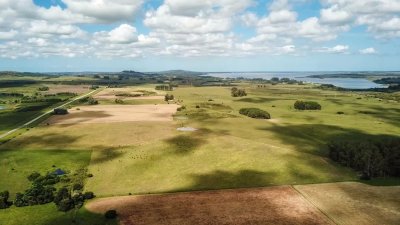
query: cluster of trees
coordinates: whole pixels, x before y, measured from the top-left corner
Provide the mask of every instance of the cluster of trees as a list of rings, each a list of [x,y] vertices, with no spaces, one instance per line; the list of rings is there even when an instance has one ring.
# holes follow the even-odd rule
[[[83,206],[83,205],[86,200],[94,198],[95,196],[93,192],[88,192],[82,193],[83,187],[82,183],[77,183],[73,184],[71,188],[65,186],[57,190],[54,186],[62,180],[59,175],[57,175],[54,173],[48,173],[43,176],[40,173],[34,172],[27,177],[30,182],[31,180],[31,187],[23,193],[16,193],[16,199],[12,202],[8,201],[9,195],[9,191],[0,192],[0,209],[8,208],[13,204],[17,207],[21,207],[30,206],[49,203],[54,202],[58,209],[59,210],[64,212],[68,211],[72,209],[78,209]],[[69,181],[68,177],[64,177],[64,181]]]
[[[79,99],[79,102],[82,103],[86,103],[90,105],[97,105],[98,103],[98,101],[92,97],[89,96]]]
[[[312,101],[296,101],[294,104],[294,108],[298,110],[321,110],[322,107],[321,106],[319,103]]]
[[[139,97],[143,95],[141,94],[137,94],[123,93],[119,93],[121,94],[117,94],[114,96],[121,97]]]
[[[58,190],[54,198],[54,202],[56,205],[59,211],[61,211],[66,212],[71,210],[72,209],[77,209],[81,208],[86,200],[94,198],[95,196],[92,192],[88,192],[82,193],[81,190],[73,190],[73,192],[71,192],[68,188],[64,187]]]
[[[247,96],[247,94],[245,90],[243,89],[239,89],[235,87],[234,87],[232,88],[231,89],[231,96],[234,97],[240,97]]]
[[[53,110],[53,114],[56,115],[64,115],[68,114],[68,110],[64,108],[56,108]]]
[[[24,97],[24,94],[20,93],[14,93],[16,92],[9,93],[5,92],[1,92],[0,95],[0,97]]]
[[[174,95],[172,95],[166,94],[164,99],[165,101],[174,100]]]
[[[154,88],[157,90],[170,91],[174,90],[173,89],[171,85],[158,85]]]
[[[261,119],[270,119],[271,117],[269,113],[263,110],[256,108],[243,108],[239,110],[239,112],[240,114],[245,115],[252,118]]]
[[[38,90],[39,91],[48,91],[49,89],[49,87],[45,86],[41,86],[43,87],[39,87]]]
[[[333,160],[345,166],[350,167],[363,173],[363,178],[369,179],[371,177],[395,176],[400,178],[400,138],[394,139],[386,138],[381,140],[355,141],[333,141],[328,144],[329,150],[329,157]]]

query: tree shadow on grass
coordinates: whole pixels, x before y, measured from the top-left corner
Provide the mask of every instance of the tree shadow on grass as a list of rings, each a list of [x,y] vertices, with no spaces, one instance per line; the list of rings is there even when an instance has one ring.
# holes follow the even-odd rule
[[[90,162],[92,164],[100,164],[109,161],[111,161],[124,155],[126,153],[116,148],[107,148],[103,146],[95,146],[97,147],[93,147],[93,148],[95,152],[92,153],[92,158]],[[95,150],[98,149],[97,151]]]
[[[198,148],[206,143],[207,141],[203,138],[194,137],[189,135],[179,135],[166,140],[167,143],[172,147],[174,151],[173,153],[176,154],[187,154],[192,152]]]
[[[278,100],[286,100],[286,99],[277,99],[273,98],[259,97],[251,97],[253,98],[246,97],[248,98],[243,98],[235,100],[233,101],[239,102],[254,103],[259,104],[263,103],[270,102]],[[291,100],[292,99],[288,99],[287,100]]]

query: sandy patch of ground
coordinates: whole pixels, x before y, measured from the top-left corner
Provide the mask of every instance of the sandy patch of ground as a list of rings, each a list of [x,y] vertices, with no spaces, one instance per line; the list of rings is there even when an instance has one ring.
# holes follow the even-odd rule
[[[372,186],[360,183],[352,182],[344,182],[342,183],[319,184],[307,185],[301,185],[295,186],[306,198],[323,211],[338,224],[356,225],[363,224],[372,224],[381,225],[381,224],[392,225],[399,224],[400,220],[400,186],[393,186],[389,187],[379,186]]]
[[[122,94],[129,94],[133,95],[137,94],[142,95],[144,94],[138,90],[140,89],[127,88],[108,88],[103,90],[95,95],[93,96],[97,99],[102,100],[116,99],[117,98],[125,100],[143,99],[154,100],[164,99],[164,96],[160,95],[162,94],[155,90],[146,89],[142,88],[140,90],[142,90],[156,93],[156,95],[152,95],[148,96],[144,95],[144,96],[133,97],[125,96],[117,96],[115,95]]]
[[[89,91],[89,86],[85,85],[45,85],[49,87],[49,90],[42,93],[47,94],[55,94],[63,92],[67,92],[80,94],[85,93]]]
[[[122,122],[145,121],[174,121],[172,116],[176,111],[179,106],[175,104],[166,104],[164,105],[104,105],[86,106],[82,106],[75,108],[69,110],[69,114],[65,115],[61,115],[53,116],[44,122],[44,124],[67,124],[90,123],[101,123]]]
[[[321,213],[301,196],[296,190],[288,186],[283,186],[279,187],[228,190],[210,191],[157,195],[112,197],[99,199],[91,202],[86,205],[87,209],[94,212],[103,213],[110,209],[116,209],[120,216],[120,221],[122,225],[144,224],[149,225],[157,224],[170,225],[176,224],[185,225],[189,225],[194,224],[198,225],[225,224],[239,225],[244,224],[262,225],[269,224],[331,224],[329,219]]]

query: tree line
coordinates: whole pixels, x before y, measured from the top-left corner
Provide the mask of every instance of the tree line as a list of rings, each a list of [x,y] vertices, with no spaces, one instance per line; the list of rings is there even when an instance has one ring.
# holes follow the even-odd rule
[[[385,138],[380,140],[350,141],[333,141],[328,144],[329,152],[329,157],[333,160],[345,166],[350,167],[358,171],[362,172],[364,178],[368,179],[372,177],[380,177],[391,176],[400,177],[400,138]]]

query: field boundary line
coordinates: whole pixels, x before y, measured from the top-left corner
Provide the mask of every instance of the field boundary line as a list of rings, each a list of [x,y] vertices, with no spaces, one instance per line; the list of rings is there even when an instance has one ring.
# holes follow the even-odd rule
[[[333,223],[333,224],[338,225],[340,224],[336,222],[333,218],[329,216],[329,214],[324,211],[316,205],[313,201],[308,198],[307,197],[307,196],[300,191],[301,190],[296,189],[294,185],[290,185],[290,187],[294,190],[300,195],[303,197],[301,198],[303,198],[317,209],[324,215]]]
[[[1,139],[15,132],[24,127],[29,125],[43,117],[49,114],[54,111],[54,109],[58,108],[63,107],[72,103],[75,101],[90,95],[97,91],[98,90],[94,90],[90,92],[73,99],[59,106],[52,108],[51,109],[36,117],[21,125],[5,133],[0,135],[0,139]]]

